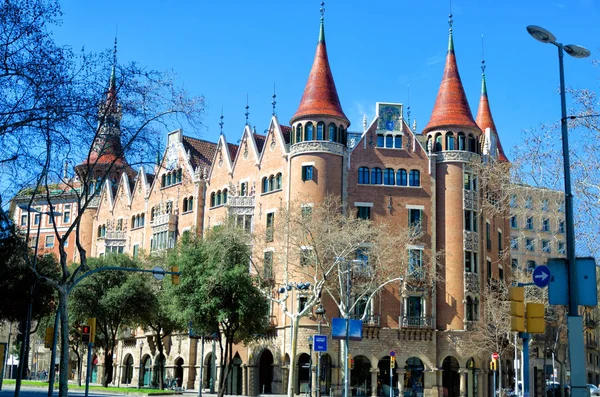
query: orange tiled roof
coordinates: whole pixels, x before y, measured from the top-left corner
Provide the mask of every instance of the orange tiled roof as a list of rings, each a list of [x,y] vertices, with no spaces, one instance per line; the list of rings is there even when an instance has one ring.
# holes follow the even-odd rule
[[[443,77],[429,122],[423,131],[423,134],[431,130],[442,127],[466,127],[479,128],[473,118],[464,90],[460,77],[457,65],[452,36],[452,32],[450,32],[449,45]]]
[[[190,154],[190,160],[192,163],[192,165],[195,169],[199,166],[204,166],[210,168],[216,151],[217,145],[216,143],[211,142],[194,138],[187,136],[183,136],[183,143],[185,148]]]
[[[343,111],[341,106],[331,70],[328,59],[324,33],[324,24],[321,20],[319,39],[313,63],[303,95],[299,106],[296,112],[291,119],[291,123],[300,118],[311,116],[328,116],[337,118],[342,120],[349,124],[349,121]]]

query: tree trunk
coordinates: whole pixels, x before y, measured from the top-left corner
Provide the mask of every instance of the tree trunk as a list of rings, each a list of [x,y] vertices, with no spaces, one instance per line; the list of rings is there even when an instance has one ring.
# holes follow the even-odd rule
[[[113,354],[112,353],[113,349],[111,347],[110,351],[109,349],[105,350],[104,357],[104,367],[105,369],[103,377],[103,387],[108,387],[112,379],[112,358]]]
[[[159,390],[162,390],[164,387],[164,380],[162,375],[164,371],[164,360],[161,358],[165,356],[163,353],[164,347],[162,341],[160,329],[159,327],[159,331],[155,331],[156,342],[156,346],[159,353],[158,358],[159,356],[158,367],[158,373],[157,377]]]
[[[295,360],[297,349],[298,330],[299,322],[299,316],[295,315],[292,319],[292,328],[291,333],[292,347],[291,351],[289,367],[288,376],[288,384],[287,397],[293,397],[294,391],[295,367]]]
[[[77,357],[77,385],[79,386],[83,385],[81,384],[82,368],[82,363],[81,354],[80,354],[78,349],[73,349],[73,350]]]
[[[221,372],[218,387],[218,397],[223,397],[225,392],[226,378],[228,374],[228,367],[227,358],[229,354],[229,350],[231,345],[229,341],[233,338],[226,337],[226,342],[225,353],[221,347],[220,372]]]
[[[68,368],[69,362],[69,320],[67,298],[67,286],[65,285],[58,289],[60,313],[60,324],[61,328],[60,341],[60,357],[59,388],[59,397],[68,397],[68,380],[69,372]]]

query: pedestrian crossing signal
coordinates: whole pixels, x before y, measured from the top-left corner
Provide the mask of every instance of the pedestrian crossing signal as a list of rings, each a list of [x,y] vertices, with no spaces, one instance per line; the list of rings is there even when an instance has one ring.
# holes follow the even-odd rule
[[[391,369],[395,368],[396,360],[395,361],[395,356],[392,356],[390,360],[390,367]]]
[[[83,325],[82,328],[82,342],[84,343],[88,343],[92,340],[90,339],[91,333],[91,327],[88,325]]]
[[[349,369],[353,369],[354,367],[354,360],[351,354],[348,354],[348,367]]]
[[[53,344],[54,336],[54,327],[48,327],[50,328],[46,328],[44,342],[44,346],[49,349],[52,348]]]

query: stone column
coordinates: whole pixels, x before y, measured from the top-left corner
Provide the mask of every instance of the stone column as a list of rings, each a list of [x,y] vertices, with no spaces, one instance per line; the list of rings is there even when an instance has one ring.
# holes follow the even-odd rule
[[[443,379],[443,370],[441,369],[437,369],[436,372],[436,381],[438,390],[438,394],[440,397],[444,396]]]
[[[248,372],[247,376],[248,380],[248,396],[256,396],[262,392],[259,390],[260,386],[258,380],[258,373],[257,366],[255,365],[248,365]]]
[[[241,365],[242,375],[242,395],[247,396],[248,396],[248,366],[247,364],[243,364]]]
[[[377,397],[377,391],[378,393],[377,386],[378,376],[379,372],[379,368],[375,367],[370,369],[371,377],[371,388],[370,395],[373,397]],[[369,393],[369,390],[365,392]]]
[[[460,380],[460,397],[465,397],[467,394],[467,370],[461,367],[458,371]]]
[[[403,397],[404,387],[404,379],[406,371],[404,368],[396,368],[395,370],[397,377],[397,386],[399,393],[399,397]]]
[[[289,365],[285,366],[283,366],[281,371],[282,373],[282,385],[283,389],[281,393],[282,394],[286,395],[287,393],[288,387],[289,369]]]
[[[438,397],[439,395],[437,383],[437,370],[431,370],[429,371],[423,371],[423,392],[424,396],[433,396]]]

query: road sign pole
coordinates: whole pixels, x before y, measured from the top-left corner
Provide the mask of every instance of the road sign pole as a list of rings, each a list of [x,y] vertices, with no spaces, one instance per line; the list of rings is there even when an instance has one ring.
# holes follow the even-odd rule
[[[523,374],[522,378],[523,386],[523,397],[529,397],[529,380],[530,374],[529,369],[530,371],[529,364],[529,345],[530,335],[527,333],[520,333],[520,337],[522,338],[523,342],[523,361],[522,365],[523,369]]]
[[[91,375],[90,371],[91,367],[92,353],[93,343],[89,341],[88,345],[87,364],[86,378],[85,389],[85,397],[88,397],[89,393],[89,386]],[[62,367],[61,370],[63,370]]]

